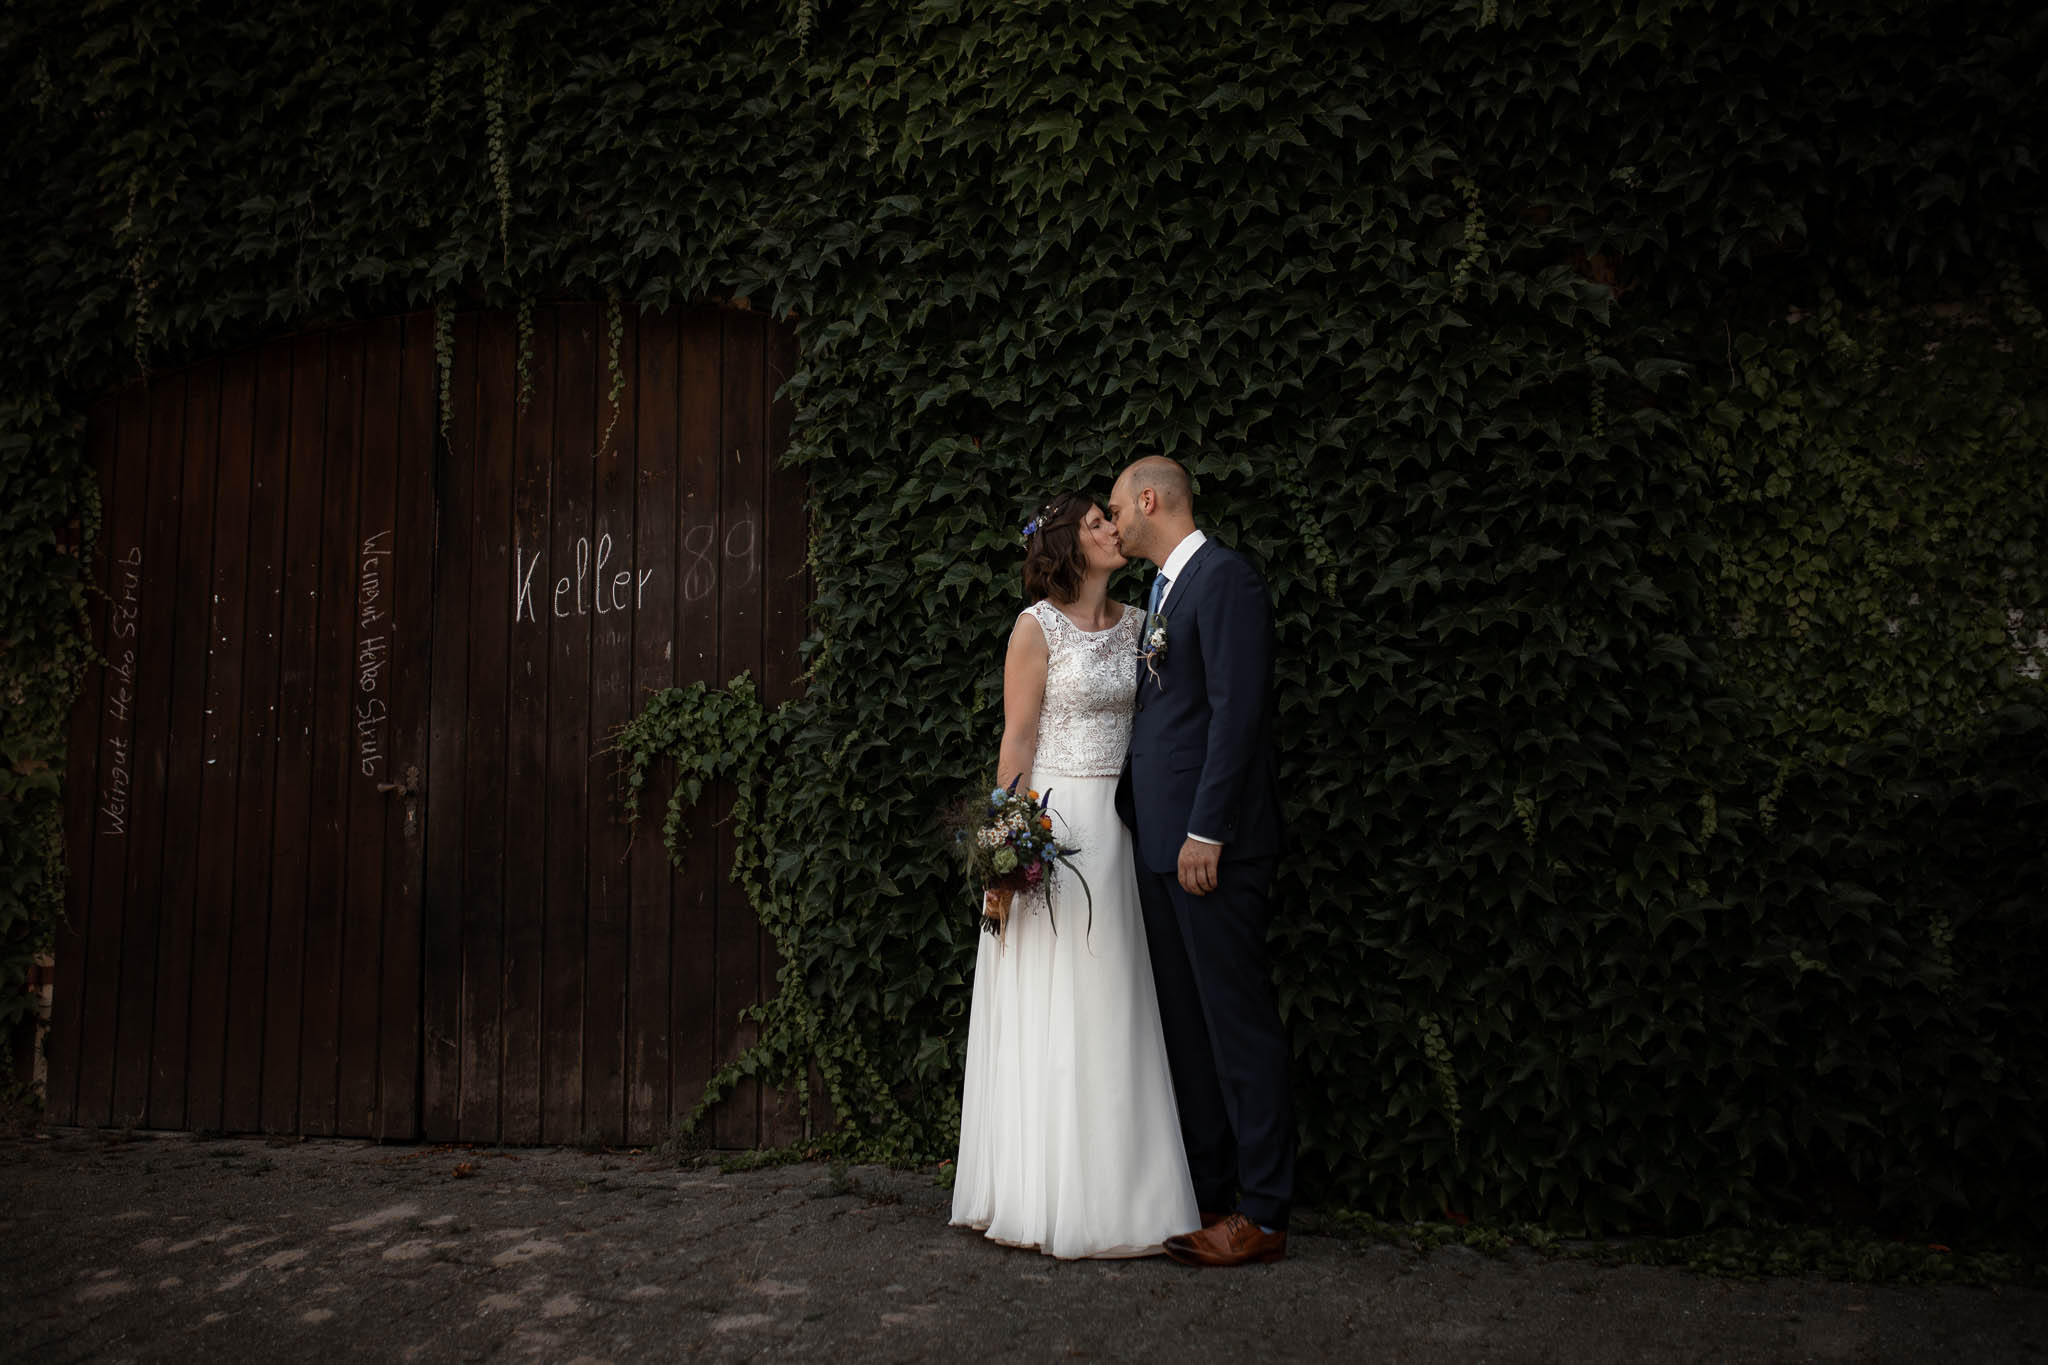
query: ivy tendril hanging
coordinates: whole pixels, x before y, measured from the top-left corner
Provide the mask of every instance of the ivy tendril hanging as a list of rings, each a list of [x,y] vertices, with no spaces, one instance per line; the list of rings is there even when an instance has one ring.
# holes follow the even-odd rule
[[[1440,1100],[1450,1129],[1454,1155],[1458,1153],[1461,1128],[1461,1108],[1451,1050],[1438,1017],[1433,1013],[1422,1013],[1417,1021],[1422,1037],[1422,1049],[1428,1065],[1436,1081]]]
[[[798,56],[800,61],[807,60],[809,39],[815,23],[815,0],[797,0],[796,15],[796,34],[798,45]]]
[[[447,302],[436,304],[433,313],[433,334],[439,386],[439,432],[444,448],[452,450],[453,384],[452,378],[454,358],[453,309]]]
[[[517,412],[522,418],[528,411],[534,392],[532,369],[534,335],[534,302],[530,296],[522,295],[518,301],[516,311],[517,339],[516,369],[517,373]]]
[[[624,330],[623,305],[620,295],[615,289],[608,296],[606,309],[607,327],[607,361],[610,384],[607,400],[612,411],[595,454],[602,455],[608,450],[619,418],[626,386],[621,357]]]
[[[501,34],[486,54],[484,84],[489,164],[498,204],[502,262],[509,268],[509,221],[511,209],[511,180],[505,104],[510,34]]]
[[[1481,207],[1480,193],[1476,181],[1461,175],[1454,180],[1454,186],[1463,198],[1466,207],[1462,253],[1454,268],[1451,295],[1454,301],[1463,301],[1478,264],[1484,257],[1488,237],[1486,217]]]
[[[446,65],[438,55],[431,60],[428,79],[428,97],[425,124],[430,131],[441,121],[445,101]]]
[[[133,353],[137,373],[145,373],[152,325],[151,299],[157,283],[149,277],[150,256],[147,239],[139,235],[135,222],[140,177],[131,177],[128,188],[126,213],[115,227],[116,241],[136,240],[127,262],[132,291],[131,309],[134,326]]]
[[[1604,367],[1599,363],[1604,357],[1598,342],[1588,332],[1585,336],[1583,355],[1589,371],[1589,406],[1590,434],[1597,441],[1605,438],[1607,430],[1607,403],[1604,385]]]
[[[1336,598],[1338,559],[1323,535],[1316,501],[1303,477],[1291,471],[1280,473],[1277,481],[1282,492],[1294,508],[1302,553],[1309,567],[1312,581],[1325,597]]]
[[[1513,812],[1521,827],[1525,844],[1533,848],[1536,843],[1538,835],[1538,807],[1535,799],[1524,790],[1514,796],[1512,804]]]
[[[45,114],[57,101],[57,91],[50,73],[46,55],[38,54],[33,65],[32,76],[35,88],[32,101],[39,115]]]
[[[742,1018],[761,1024],[760,1038],[741,1058],[720,1068],[677,1129],[682,1135],[697,1130],[713,1107],[747,1076],[801,1073],[814,1061],[835,1114],[864,1117],[850,1137],[869,1158],[903,1159],[931,1155],[859,1033],[829,1019],[803,979],[803,964],[811,954],[802,936],[818,922],[805,912],[801,891],[772,861],[776,848],[794,847],[792,790],[776,776],[790,770],[785,747],[797,728],[787,706],[768,712],[749,675],[743,672],[720,691],[699,682],[655,693],[638,716],[617,731],[608,749],[623,759],[624,812],[630,826],[639,825],[642,796],[659,762],[672,764],[675,776],[662,819],[662,842],[675,866],[684,866],[687,813],[716,782],[728,784],[734,796],[726,822],[731,837],[732,879],[741,886],[781,957],[777,996],[742,1012]]]

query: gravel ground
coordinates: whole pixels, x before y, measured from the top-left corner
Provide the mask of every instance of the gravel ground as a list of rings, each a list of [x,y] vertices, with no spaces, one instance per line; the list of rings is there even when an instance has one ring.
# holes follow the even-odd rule
[[[1224,1271],[1187,1269],[1163,1260],[1060,1263],[947,1226],[948,1196],[923,1173],[802,1165],[731,1174],[620,1154],[61,1131],[0,1144],[0,1358],[41,1361],[635,1361],[1192,1360],[1225,1357],[1392,1362],[2023,1361],[2048,1359],[2048,1293],[2032,1290],[1881,1288],[1800,1279],[1738,1284],[1664,1268],[1607,1268],[1516,1253],[1494,1258],[1456,1247],[1425,1255],[1329,1237],[1296,1236],[1285,1263]]]

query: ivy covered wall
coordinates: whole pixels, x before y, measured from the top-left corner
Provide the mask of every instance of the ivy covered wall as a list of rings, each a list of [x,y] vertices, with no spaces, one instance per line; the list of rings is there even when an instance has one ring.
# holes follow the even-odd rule
[[[7,107],[0,353],[1,980],[16,982],[58,911],[57,787],[96,532],[79,419],[95,395],[137,372],[338,317],[612,295],[646,306],[735,297],[798,319],[796,461],[811,482],[817,593],[808,698],[765,725],[747,695],[652,710],[627,747],[644,758],[709,735],[758,787],[744,867],[788,965],[752,1067],[788,1076],[821,1062],[841,1121],[874,1150],[949,1155],[975,928],[931,820],[992,759],[1023,509],[1155,450],[1190,464],[1203,521],[1262,565],[1276,598],[1290,838],[1277,939],[1309,1168],[1321,1194],[1374,1209],[1543,1218],[1563,1227],[1835,1216],[2040,1232],[2048,1183],[2043,921],[2048,765],[2044,696],[2048,211],[2038,167],[2048,19],[2023,4],[1590,3],[1087,3],[432,5],[366,12],[287,2],[226,13],[198,2],[11,8],[0,22]]]

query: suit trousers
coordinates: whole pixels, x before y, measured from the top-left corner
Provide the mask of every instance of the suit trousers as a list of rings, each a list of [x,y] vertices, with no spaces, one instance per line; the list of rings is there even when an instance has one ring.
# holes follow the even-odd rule
[[[1137,878],[1172,1079],[1197,1203],[1205,1212],[1236,1210],[1266,1227],[1285,1229],[1291,1212],[1296,1144],[1289,1079],[1291,1055],[1272,985],[1266,939],[1271,916],[1269,893],[1275,860],[1271,857],[1235,860],[1225,848],[1216,889],[1203,897],[1187,894],[1174,873],[1156,874],[1139,861]]]

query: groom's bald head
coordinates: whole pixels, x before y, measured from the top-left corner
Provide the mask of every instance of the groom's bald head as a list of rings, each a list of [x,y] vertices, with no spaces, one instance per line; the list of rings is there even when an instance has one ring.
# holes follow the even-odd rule
[[[1154,455],[1143,457],[1127,466],[1117,481],[1117,486],[1128,491],[1133,496],[1148,489],[1154,493],[1159,511],[1192,516],[1192,482],[1184,466],[1169,457]]]
[[[1116,531],[1123,554],[1160,563],[1193,527],[1191,479],[1185,469],[1173,459],[1157,455],[1141,458],[1122,470],[1110,494],[1108,511]]]

